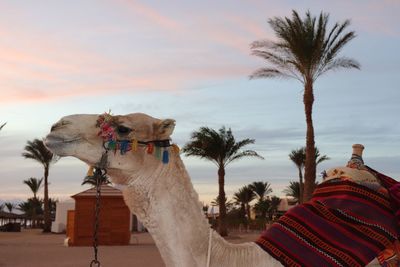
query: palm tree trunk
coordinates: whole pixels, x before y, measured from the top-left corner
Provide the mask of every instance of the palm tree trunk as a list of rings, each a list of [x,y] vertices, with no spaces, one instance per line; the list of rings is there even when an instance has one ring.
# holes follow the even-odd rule
[[[43,232],[50,232],[51,230],[51,221],[49,209],[49,205],[48,186],[48,179],[49,169],[46,165],[45,169],[44,178],[44,225]]]
[[[246,210],[248,223],[250,223],[251,217],[250,207],[249,203],[246,203]]]
[[[314,99],[313,90],[313,84],[311,79],[307,79],[305,84],[304,97],[303,101],[305,106],[305,111],[307,128],[306,135],[306,154],[305,167],[304,180],[305,178],[303,201],[307,201],[310,200],[315,187],[316,171],[315,154],[315,150],[314,131],[312,119],[312,111]]]
[[[220,165],[218,171],[219,194],[219,216],[218,231],[221,236],[227,236],[228,234],[227,230],[226,217],[225,193],[224,188],[224,184],[225,170],[223,165]]]

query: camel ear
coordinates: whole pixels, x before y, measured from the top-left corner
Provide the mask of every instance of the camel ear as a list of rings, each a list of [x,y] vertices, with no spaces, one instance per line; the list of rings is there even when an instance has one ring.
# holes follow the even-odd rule
[[[166,120],[162,120],[158,125],[156,129],[156,134],[158,138],[167,139],[172,134],[175,127],[175,120],[171,119],[164,119]]]

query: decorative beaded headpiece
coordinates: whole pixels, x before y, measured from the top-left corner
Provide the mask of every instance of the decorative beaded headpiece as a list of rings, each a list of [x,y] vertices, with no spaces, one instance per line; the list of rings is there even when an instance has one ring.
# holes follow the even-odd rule
[[[117,124],[114,117],[109,113],[105,113],[99,116],[96,126],[100,128],[98,135],[103,138],[103,147],[107,150],[113,150],[115,154],[119,149],[121,156],[132,150],[133,152],[137,151],[138,146],[142,145],[146,146],[147,152],[149,154],[153,154],[165,164],[169,163],[169,154],[170,146],[175,152],[179,153],[179,149],[177,145],[171,144],[169,139],[165,140],[140,141],[135,138],[125,139],[118,139],[118,135],[117,130],[119,126]],[[133,130],[125,127],[124,128],[128,133]]]

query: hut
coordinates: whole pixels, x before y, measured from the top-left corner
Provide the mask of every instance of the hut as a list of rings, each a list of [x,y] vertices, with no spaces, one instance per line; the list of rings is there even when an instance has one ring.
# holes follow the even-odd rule
[[[127,206],[125,205],[121,191],[108,185],[101,185],[101,198],[98,235],[98,245],[128,245],[130,241],[130,218],[131,214]],[[93,238],[95,215],[96,191],[95,187],[72,196],[75,201],[75,210],[68,210],[67,217],[67,232],[68,244],[72,246],[91,246],[93,243]]]

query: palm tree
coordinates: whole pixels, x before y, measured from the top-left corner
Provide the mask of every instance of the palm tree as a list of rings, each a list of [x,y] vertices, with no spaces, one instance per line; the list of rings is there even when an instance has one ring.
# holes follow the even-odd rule
[[[282,191],[287,196],[293,197],[294,199],[297,203],[301,203],[300,200],[301,196],[300,185],[298,181],[290,181],[289,185]]]
[[[265,219],[266,217],[266,215],[270,209],[271,203],[271,201],[268,197],[267,199],[259,200],[256,204],[255,202],[254,208],[253,208],[257,215],[258,214],[261,217],[259,218]]]
[[[35,228],[37,224],[37,215],[39,215],[43,214],[42,204],[43,202],[41,199],[37,198],[30,198],[26,201],[18,204],[18,209],[22,211],[26,217],[31,219],[32,221],[32,227]]]
[[[42,140],[35,139],[32,141],[27,141],[27,144],[24,149],[26,151],[22,153],[23,158],[32,159],[38,162],[43,165],[44,169],[44,222],[45,220],[43,232],[51,232],[51,221],[49,207],[48,183],[49,168],[52,163],[56,162],[57,158],[53,153],[46,148]]]
[[[299,182],[297,183],[298,189],[298,195],[296,198],[299,203],[303,203],[303,197],[302,197],[304,192],[303,189],[303,175],[302,171],[304,167],[305,161],[305,155],[306,155],[305,151],[305,147],[301,147],[301,148],[293,150],[291,152],[289,155],[290,160],[295,164],[298,169]]]
[[[219,192],[218,196],[220,200],[219,212],[220,212],[219,218],[218,231],[222,236],[227,236],[226,210],[225,201],[225,192],[224,188],[225,180],[225,167],[229,164],[245,157],[255,157],[263,159],[259,154],[252,150],[242,150],[246,145],[254,144],[255,140],[253,139],[244,139],[236,142],[231,130],[224,127],[222,127],[217,131],[207,127],[201,127],[199,130],[192,133],[190,142],[185,145],[182,150],[186,156],[196,156],[210,161],[217,165],[218,169],[218,176]]]
[[[238,192],[234,193],[234,199],[237,204],[241,205],[243,211],[243,207],[246,215],[247,213],[247,218],[249,222],[251,218],[250,215],[250,202],[255,199],[256,196],[254,192],[251,188],[250,186],[246,185],[239,189]]]
[[[329,31],[327,27],[329,15],[321,12],[318,18],[311,15],[309,11],[307,11],[303,20],[295,10],[292,10],[292,19],[287,17],[283,18],[275,17],[267,21],[275,33],[277,40],[273,42],[263,41],[256,41],[252,43],[251,47],[253,55],[260,57],[266,60],[270,65],[255,71],[249,78],[273,78],[277,77],[288,78],[294,78],[301,82],[304,86],[303,100],[304,104],[307,129],[306,134],[306,154],[305,173],[304,200],[310,199],[314,188],[313,186],[316,178],[316,164],[312,157],[315,153],[314,128],[312,118],[312,110],[314,99],[313,86],[317,78],[328,71],[343,68],[360,68],[359,63],[352,59],[345,57],[338,57],[339,53],[345,45],[355,37],[355,31],[345,32],[351,21],[347,20],[342,23],[336,23]]]
[[[31,190],[33,192],[35,200],[37,198],[37,194],[39,190],[41,187],[43,180],[43,178],[39,179],[32,177],[27,180],[24,180],[23,183],[27,185]]]
[[[108,180],[108,177],[104,175],[94,175],[92,176],[86,176],[83,181],[81,185],[90,184],[88,185],[96,186],[99,181],[100,186],[101,185],[104,185],[112,183]]]
[[[301,147],[301,148],[293,150],[290,152],[289,157],[296,166],[298,168],[299,182],[299,197],[298,199],[299,203],[303,203],[304,192],[303,187],[304,183],[303,182],[303,174],[302,172],[304,168],[306,160],[306,149],[305,147]],[[315,148],[315,162],[316,166],[322,162],[331,159],[326,155],[321,156],[318,148],[316,146]]]
[[[263,201],[266,195],[267,195],[273,192],[273,191],[270,184],[267,182],[257,181],[259,182],[253,182],[253,183],[249,185],[250,189],[258,196],[258,201]]]
[[[269,212],[270,220],[272,220],[276,213],[278,209],[279,203],[280,205],[281,200],[280,198],[276,196],[272,196],[270,200],[271,202]]]

